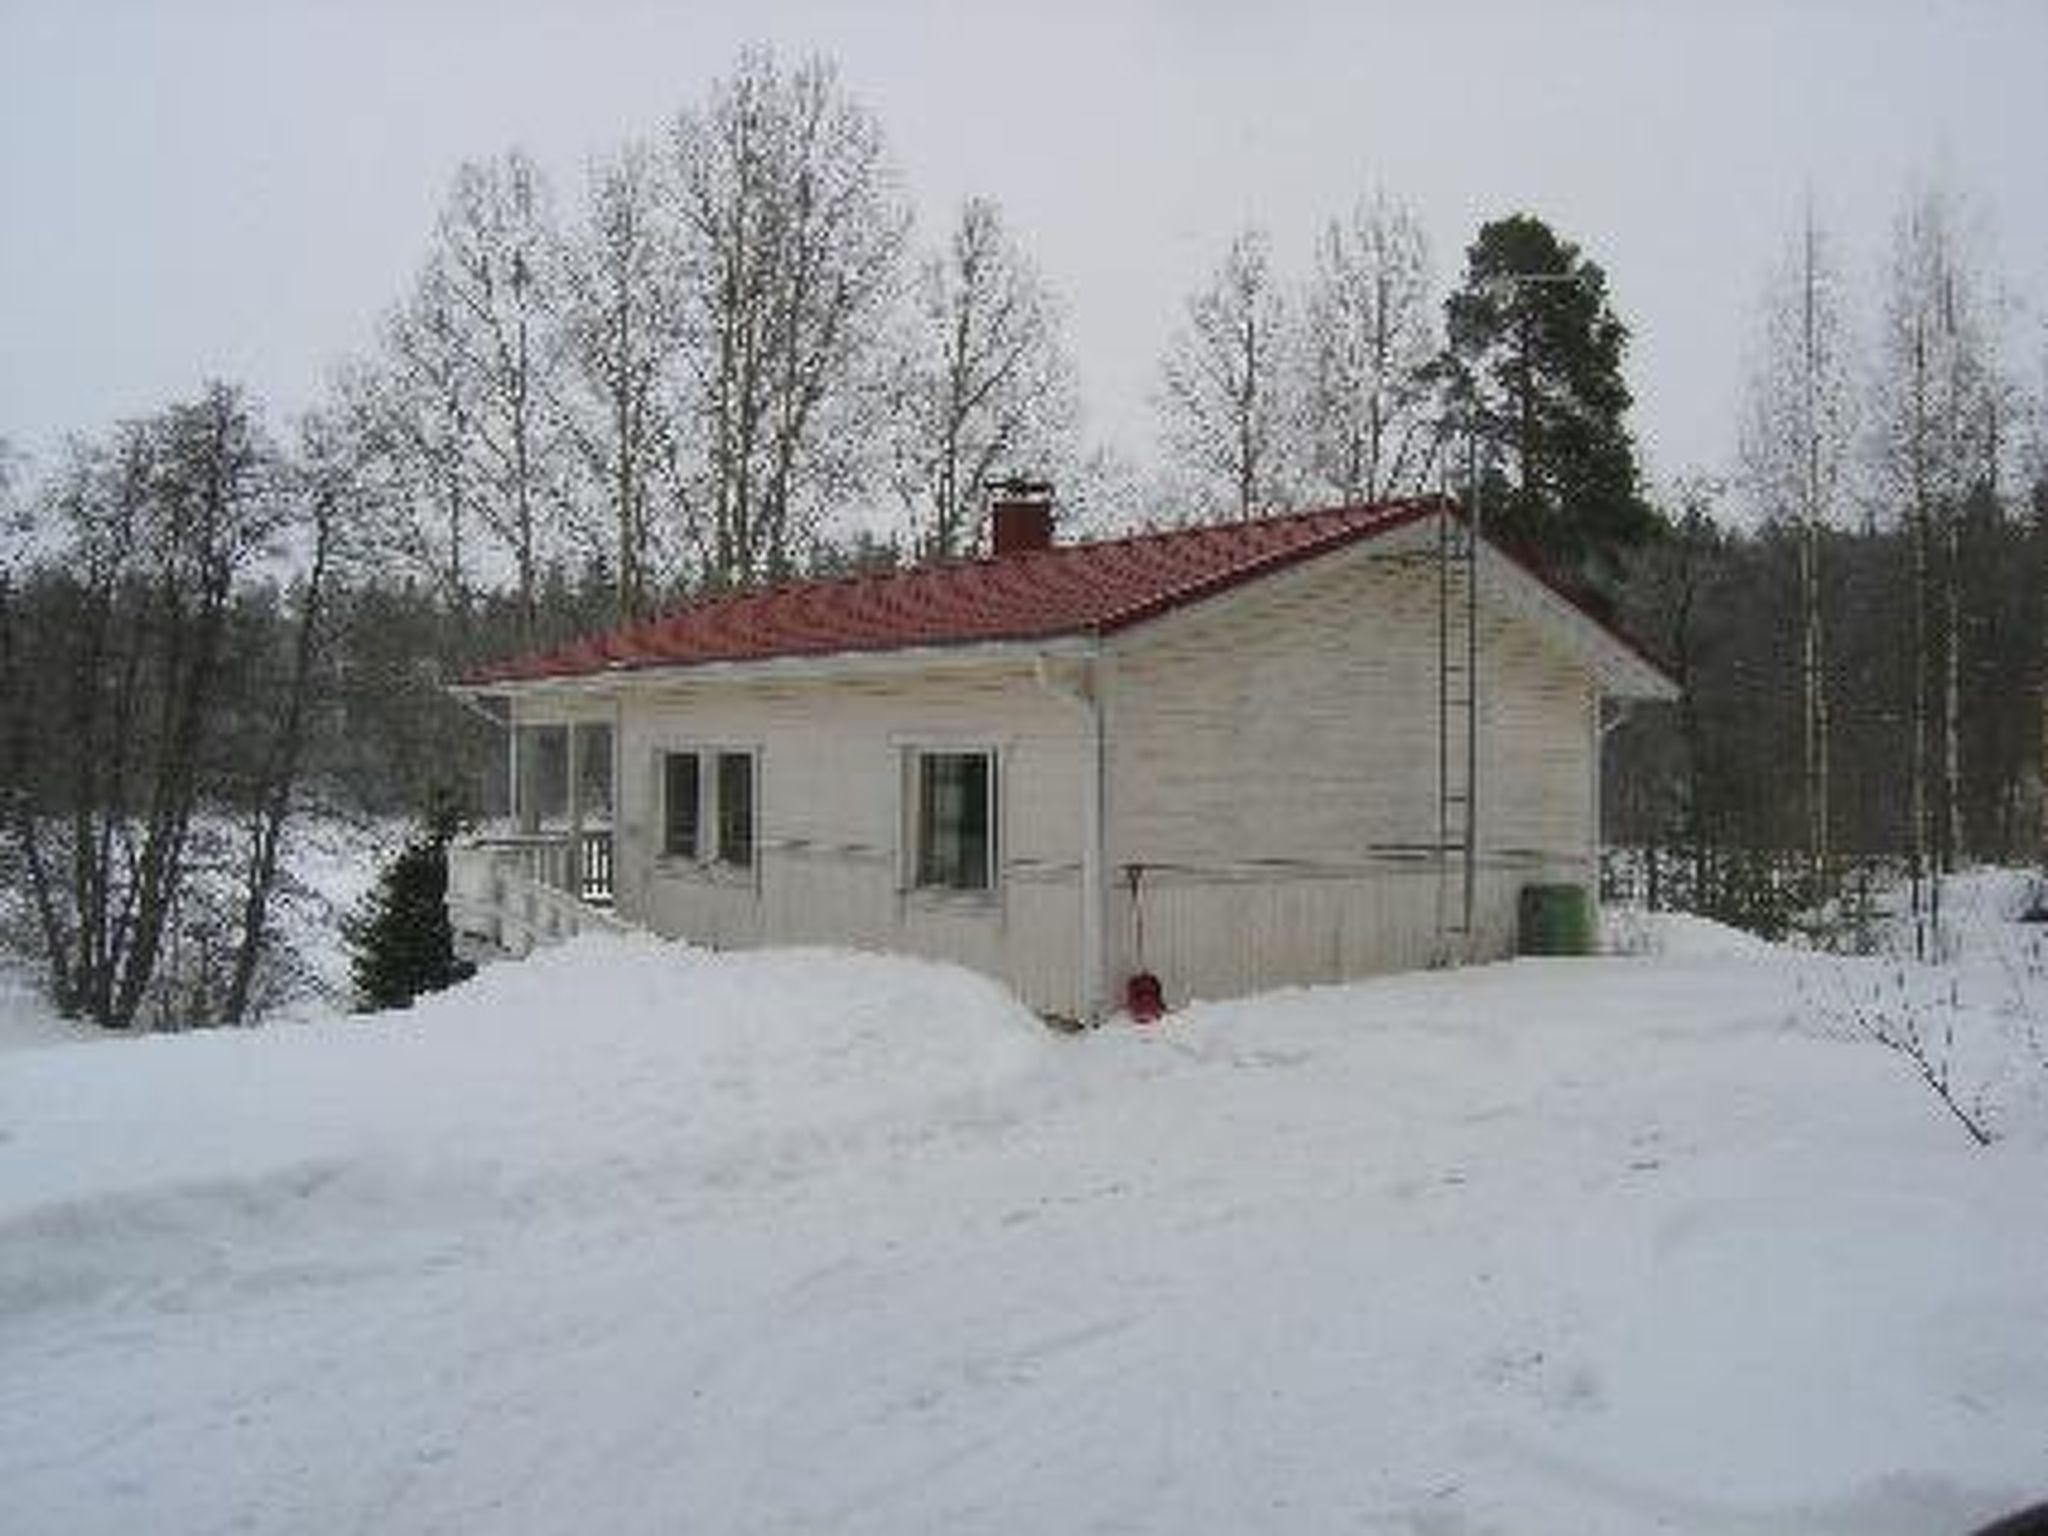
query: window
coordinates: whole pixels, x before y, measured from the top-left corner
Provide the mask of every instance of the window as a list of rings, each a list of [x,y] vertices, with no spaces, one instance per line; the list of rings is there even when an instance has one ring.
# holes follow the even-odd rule
[[[716,765],[718,802],[717,817],[718,845],[717,855],[720,862],[737,867],[750,867],[754,860],[753,757],[747,752],[719,752]]]
[[[914,884],[921,888],[962,891],[991,890],[994,870],[995,774],[993,753],[985,751],[924,751],[916,753],[913,795],[914,847]]]
[[[754,754],[743,749],[708,752],[684,751],[661,754],[661,796],[662,853],[664,857],[717,863],[743,869],[752,867],[755,857]]]
[[[663,758],[663,834],[662,851],[665,856],[694,859],[698,856],[700,816],[700,782],[699,759],[695,753],[666,753]]]

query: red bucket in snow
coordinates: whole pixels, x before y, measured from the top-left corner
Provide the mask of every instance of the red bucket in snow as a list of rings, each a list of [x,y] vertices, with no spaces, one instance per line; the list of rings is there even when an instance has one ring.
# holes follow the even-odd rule
[[[1142,972],[1129,977],[1126,984],[1126,1009],[1136,1023],[1145,1024],[1156,1022],[1164,1013],[1163,993],[1159,978],[1152,973]]]

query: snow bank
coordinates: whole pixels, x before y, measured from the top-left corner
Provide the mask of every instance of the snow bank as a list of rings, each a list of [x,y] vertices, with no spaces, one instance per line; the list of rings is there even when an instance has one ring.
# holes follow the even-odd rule
[[[1602,948],[1606,953],[1624,955],[1649,955],[1699,959],[1762,954],[1771,946],[1755,935],[1711,919],[1685,913],[1647,911],[1638,907],[1612,906],[1603,910]]]
[[[1054,1038],[991,985],[951,968],[823,952],[724,956],[592,936],[383,1019],[0,1056],[0,1485],[9,1532],[704,1532],[1381,1531],[1576,1536],[1957,1533],[2041,1491],[2048,1419],[2048,1147],[2016,1135],[1980,1153],[1893,1055],[1811,1017],[1831,961],[1767,948],[1507,964],[1190,1008],[1157,1027]]]
[[[782,1176],[878,1136],[928,1135],[956,1118],[973,1119],[989,1089],[1034,1066],[1051,1045],[1037,1021],[991,983],[955,968],[824,952],[718,956],[644,938],[590,936],[481,976],[404,1012],[250,1031],[218,1030],[24,1054],[0,1080],[0,1310],[160,1280],[168,1245],[184,1259],[218,1239],[288,1224],[310,1233],[530,1218],[540,1209],[603,1206],[625,1184],[743,1183]]]
[[[59,1017],[27,974],[0,960],[0,1054],[55,1045],[81,1043],[94,1038],[99,1032]]]

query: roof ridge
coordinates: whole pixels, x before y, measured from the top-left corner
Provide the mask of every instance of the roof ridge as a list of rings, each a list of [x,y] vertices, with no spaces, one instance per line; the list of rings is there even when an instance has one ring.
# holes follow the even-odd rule
[[[1213,534],[1370,512],[1386,514],[1422,505],[1450,505],[1452,499],[1437,495],[1419,495],[1300,508],[1248,518],[1190,523],[1167,528],[1149,528],[1097,538],[1077,540],[1028,553],[1041,554],[1104,548],[1204,534]],[[983,559],[1015,559],[1015,555]]]
[[[659,625],[674,614],[814,589],[880,584],[909,577],[1034,560],[1044,557],[1253,529],[1368,512],[1386,513],[1423,504],[1452,505],[1450,498],[1437,495],[1417,495],[1294,509],[1249,518],[1188,523],[1166,528],[1150,528],[1053,544],[1043,548],[1002,554],[954,555],[876,570],[856,570],[823,575],[786,577],[761,586],[740,586],[701,591],[680,600],[676,606],[600,633],[623,633],[646,626]]]
[[[1266,569],[1297,563],[1336,548],[1370,532],[1384,531],[1384,526],[1432,511],[1451,509],[1454,504],[1446,497],[1417,496],[1317,509],[1230,524],[1199,525],[1201,529],[1216,531],[1326,518],[1338,525],[1305,543],[1283,544],[1253,552],[1248,559],[1220,570],[1205,571],[1128,604],[1101,619],[1095,627],[1104,630],[1120,628],[1263,574]],[[1375,513],[1371,523],[1359,526],[1337,520],[1347,514]]]

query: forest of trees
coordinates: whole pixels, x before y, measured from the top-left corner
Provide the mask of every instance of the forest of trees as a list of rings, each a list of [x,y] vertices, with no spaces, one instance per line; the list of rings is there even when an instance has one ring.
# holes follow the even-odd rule
[[[1738,470],[1726,486],[1692,486],[1634,562],[1622,603],[1625,621],[1666,659],[1686,688],[1678,710],[1623,726],[1608,784],[1608,836],[1618,843],[1680,848],[1684,901],[1771,930],[1864,882],[1873,863],[1909,882],[1920,946],[1939,944],[1940,875],[1972,860],[2037,861],[2043,856],[2044,589],[2048,589],[2048,460],[2041,401],[2020,382],[2027,361],[2004,354],[1998,287],[1974,256],[1955,193],[1931,186],[1908,196],[1895,224],[1878,307],[1858,323],[1839,258],[1809,212],[1765,288]]]
[[[477,796],[502,747],[496,730],[441,686],[474,662],[646,615],[685,596],[808,574],[976,553],[987,486],[1018,472],[1055,481],[1067,529],[1092,532],[1473,487],[1497,538],[1534,555],[1675,672],[1684,700],[1614,721],[1605,778],[1606,830],[1661,899],[1779,927],[1887,860],[1933,912],[1940,872],[1968,859],[2030,860],[2041,847],[2048,452],[2025,358],[2003,355],[1998,289],[1969,247],[1953,193],[1915,191],[1901,209],[1880,303],[1859,314],[1833,245],[1809,216],[1762,287],[1740,462],[1722,482],[1646,485],[1627,424],[1625,288],[1536,215],[1511,210],[1477,231],[1447,294],[1415,214],[1383,191],[1359,197],[1312,236],[1306,274],[1282,273],[1268,231],[1238,230],[1182,311],[1158,370],[1159,476],[1087,437],[1058,301],[998,203],[970,197],[941,230],[918,228],[880,126],[826,63],[751,52],[702,100],[598,160],[582,187],[560,190],[516,150],[457,171],[412,283],[303,419],[284,425],[224,384],[29,467],[0,448],[0,942],[37,960],[63,1009],[108,1024],[249,1019],[291,984],[272,905],[294,814],[323,806],[386,815]]]

